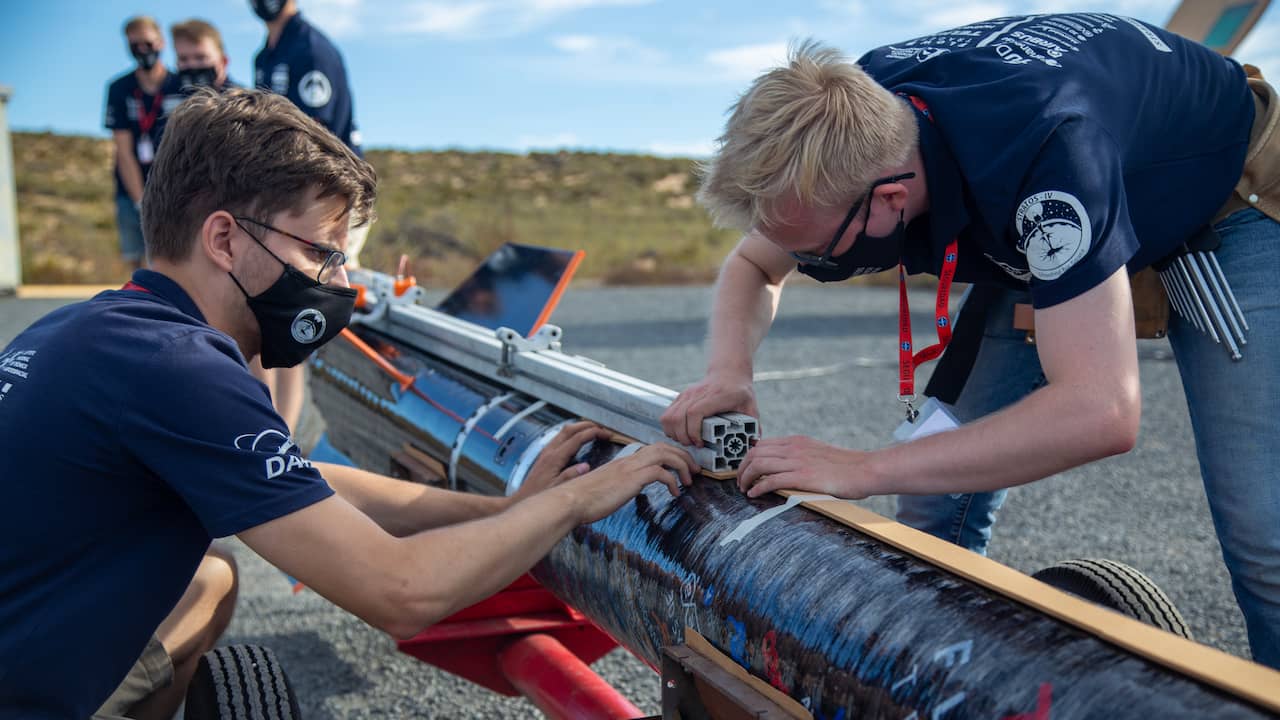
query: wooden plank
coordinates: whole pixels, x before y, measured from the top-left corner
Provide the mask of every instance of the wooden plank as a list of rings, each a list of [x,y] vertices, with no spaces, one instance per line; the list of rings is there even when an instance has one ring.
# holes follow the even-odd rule
[[[713,664],[774,705],[788,717],[797,720],[812,720],[814,716],[797,701],[773,687],[764,681],[752,675],[744,668],[722,653],[696,631],[685,627],[685,645]]]
[[[801,505],[927,562],[1092,634],[1148,660],[1255,703],[1274,712],[1280,712],[1280,672],[1175,635],[1068,594],[995,561],[842,500],[805,500]],[[779,491],[785,498],[797,493],[793,491]]]
[[[1235,51],[1244,38],[1253,28],[1269,4],[1269,0],[1183,0],[1164,27],[1168,30],[1201,43],[1225,55],[1229,55]]]

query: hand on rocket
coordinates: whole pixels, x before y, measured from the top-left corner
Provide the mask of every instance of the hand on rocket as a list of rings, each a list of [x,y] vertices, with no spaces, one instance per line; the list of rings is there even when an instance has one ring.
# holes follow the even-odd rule
[[[841,498],[858,499],[865,497],[870,493],[859,489],[859,468],[868,453],[836,447],[804,436],[761,439],[747,454],[739,468],[738,487],[750,497],[757,497],[779,489],[801,490],[825,493]]]
[[[758,418],[758,411],[750,374],[744,379],[720,373],[709,373],[704,379],[683,391],[661,416],[660,420],[664,433],[682,445],[703,446],[702,434],[702,420],[709,416],[725,412],[740,412]]]
[[[566,487],[572,486],[582,491],[574,493],[574,502],[578,505],[580,523],[593,522],[611,514],[653,482],[663,482],[674,496],[678,496],[683,486],[691,484],[693,475],[699,472],[699,468],[690,455],[682,449],[666,444],[647,445],[630,455],[616,459],[585,475],[565,483]]]
[[[588,421],[581,421],[566,425],[541,452],[517,492],[511,496],[515,502],[584,474],[590,470],[590,466],[585,462],[568,465],[584,445],[593,440],[610,438],[613,432]]]

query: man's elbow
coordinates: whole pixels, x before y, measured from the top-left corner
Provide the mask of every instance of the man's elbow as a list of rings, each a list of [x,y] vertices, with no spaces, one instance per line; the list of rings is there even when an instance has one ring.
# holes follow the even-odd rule
[[[1101,399],[1099,411],[1097,415],[1099,423],[1095,437],[1098,444],[1095,449],[1099,458],[1127,453],[1136,445],[1140,427],[1141,413],[1141,397],[1138,384],[1135,382],[1115,390],[1106,397]]]
[[[406,580],[397,583],[390,589],[382,593],[375,617],[364,618],[368,622],[397,640],[407,640],[417,635],[427,628],[446,617],[454,611],[453,604],[445,597],[433,592],[423,593],[420,588],[414,588],[414,584]]]

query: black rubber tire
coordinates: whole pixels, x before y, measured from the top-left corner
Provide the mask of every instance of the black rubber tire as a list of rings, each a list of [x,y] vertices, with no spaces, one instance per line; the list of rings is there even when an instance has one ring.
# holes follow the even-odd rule
[[[1181,615],[1166,594],[1152,581],[1136,569],[1122,563],[1105,559],[1075,559],[1062,562],[1035,573],[1032,577],[1085,600],[1098,604],[1140,621],[1188,639],[1192,639],[1190,631]]]
[[[184,720],[300,720],[301,716],[297,700],[287,676],[271,650],[257,645],[234,645],[214,648],[200,659],[186,696]]]

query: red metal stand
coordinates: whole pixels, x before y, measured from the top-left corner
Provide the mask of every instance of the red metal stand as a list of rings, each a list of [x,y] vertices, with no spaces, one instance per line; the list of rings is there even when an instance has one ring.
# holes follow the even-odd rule
[[[410,639],[398,642],[399,650],[504,695],[525,695],[549,717],[612,720],[641,717],[643,713],[587,666],[617,646],[616,641],[592,624],[586,617],[548,592],[526,574],[501,592],[442,621]]]

